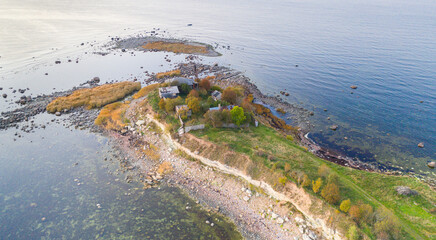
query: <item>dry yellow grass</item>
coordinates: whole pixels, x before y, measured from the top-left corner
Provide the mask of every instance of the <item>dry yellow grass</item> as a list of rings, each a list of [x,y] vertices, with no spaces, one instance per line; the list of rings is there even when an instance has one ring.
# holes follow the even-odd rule
[[[51,113],[57,112],[66,109],[71,109],[77,107],[84,106],[88,109],[99,107],[101,107],[107,104],[112,103],[121,99],[135,91],[139,90],[141,86],[139,82],[119,82],[121,83],[107,84],[93,88],[82,89],[74,91],[73,93],[67,96],[63,97],[59,97],[55,99],[47,105],[46,110]]]
[[[171,172],[173,169],[172,165],[170,164],[172,163],[167,162],[163,162],[158,168],[157,172],[161,175],[167,174]]]
[[[101,110],[99,114],[94,123],[97,125],[103,126],[105,129],[112,130],[120,130],[126,126],[127,121],[128,120],[124,118],[124,115],[129,105],[121,102],[117,102],[106,105],[102,110]]]
[[[157,84],[152,84],[144,87],[142,88],[136,93],[132,96],[133,99],[137,99],[145,96],[149,93],[154,90],[160,86],[160,84],[156,83]]]
[[[145,49],[164,51],[178,53],[192,54],[199,53],[205,54],[209,52],[208,51],[207,47],[203,46],[198,46],[192,45],[185,43],[173,43],[161,41],[157,41],[155,42],[150,42],[143,46],[141,46]]]
[[[157,79],[161,79],[167,77],[174,77],[179,76],[181,75],[181,71],[178,69],[174,70],[160,73],[157,73],[156,76]]]

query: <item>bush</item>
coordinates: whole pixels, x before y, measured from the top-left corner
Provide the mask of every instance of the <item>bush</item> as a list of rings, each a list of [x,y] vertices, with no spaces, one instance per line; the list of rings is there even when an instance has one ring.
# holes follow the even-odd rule
[[[289,172],[291,169],[291,165],[289,163],[285,163],[284,170],[285,172]]]
[[[340,194],[339,187],[334,183],[328,183],[323,189],[321,192],[321,196],[328,202],[331,204],[336,204],[340,199]]]
[[[291,141],[295,140],[294,139],[292,135],[287,135],[286,138],[287,139]]]
[[[216,91],[214,90],[221,92],[222,92],[222,90],[219,86],[215,85],[213,86],[212,86],[210,90],[212,91]]]
[[[318,175],[320,175],[320,176],[325,178],[326,177],[330,174],[331,170],[326,164],[322,164],[318,169]]]
[[[342,201],[340,205],[340,210],[345,213],[347,213],[351,206],[351,202],[348,198],[347,200]]]
[[[347,238],[350,240],[358,240],[360,239],[360,235],[355,225],[353,225],[349,227],[347,234]]]
[[[312,188],[315,193],[318,193],[322,185],[322,180],[323,179],[319,178],[315,181],[312,181]]]
[[[284,186],[286,183],[288,179],[285,177],[280,177],[279,179],[279,183],[280,183]]]
[[[376,216],[376,220],[377,218],[374,228],[375,228],[375,232],[379,238],[385,238],[388,236],[393,239],[399,239],[401,234],[401,226],[397,218],[388,210],[383,207],[377,209]]]
[[[331,183],[338,184],[339,180],[339,176],[334,172],[333,172],[329,174],[327,180],[328,183]]]
[[[163,99],[160,99],[159,103],[159,107],[161,110],[165,110],[165,107],[166,103],[165,99],[161,98]]]

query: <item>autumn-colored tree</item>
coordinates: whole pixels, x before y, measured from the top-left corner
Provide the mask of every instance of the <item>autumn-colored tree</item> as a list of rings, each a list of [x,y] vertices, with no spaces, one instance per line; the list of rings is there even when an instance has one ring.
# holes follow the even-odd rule
[[[200,88],[202,88],[206,90],[207,91],[209,91],[211,87],[211,85],[210,81],[206,78],[205,78],[201,80],[199,84]]]
[[[304,174],[303,179],[301,185],[301,187],[306,187],[310,186],[310,182],[311,182],[307,174]]]
[[[175,106],[180,105],[181,105],[185,102],[183,100],[179,95],[177,98],[173,99],[166,99],[165,102],[165,109],[167,112],[171,112],[175,110]]]
[[[222,113],[222,118],[225,123],[231,123],[232,121],[232,115],[230,111],[226,109],[223,109],[221,115]]]
[[[347,234],[347,238],[350,240],[358,240],[360,239],[360,235],[355,225],[353,225],[349,227]]]
[[[159,104],[158,104],[160,109],[163,110],[165,110],[165,107],[166,103],[164,98],[162,98],[161,100],[160,98]]]
[[[288,179],[285,177],[280,177],[279,179],[279,183],[280,183],[284,186],[286,183]]]
[[[200,110],[200,103],[198,98],[196,97],[188,97],[186,100],[186,104],[187,104],[189,109],[191,109],[193,113],[198,113]]]
[[[194,97],[198,98],[199,97],[199,93],[194,89],[192,89],[187,96],[187,98]]]
[[[231,113],[232,119],[234,123],[238,126],[239,126],[245,121],[246,117],[244,113],[244,109],[242,107],[236,106],[230,111]]]
[[[342,201],[340,205],[340,210],[345,213],[347,213],[351,206],[351,202],[348,198],[347,200]]]
[[[334,183],[328,183],[323,189],[321,192],[321,196],[328,202],[331,204],[336,204],[340,199],[340,194],[339,187]]]
[[[361,218],[361,213],[360,209],[358,205],[354,205],[350,207],[349,212],[348,210],[350,217],[351,215],[351,218],[358,223],[360,222]]]
[[[237,98],[237,94],[231,87],[227,87],[223,92],[222,97],[222,99],[232,104],[236,104]]]
[[[322,185],[322,180],[323,179],[319,178],[315,181],[312,180],[312,188],[315,193],[318,193]]]
[[[338,184],[339,182],[339,176],[336,174],[338,173],[332,172],[328,175],[327,180],[327,182],[330,183]]]

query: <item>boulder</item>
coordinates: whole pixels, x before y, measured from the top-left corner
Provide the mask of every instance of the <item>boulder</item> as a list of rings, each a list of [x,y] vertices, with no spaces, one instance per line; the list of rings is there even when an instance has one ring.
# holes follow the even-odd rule
[[[3,93],[5,94],[2,94],[3,99],[4,98],[7,98],[7,94]]]
[[[424,143],[422,142],[421,141],[418,145],[418,147],[423,148],[424,148]]]
[[[396,190],[399,195],[408,196],[417,195],[418,193],[417,191],[413,190],[406,186],[398,186],[396,189]]]
[[[433,160],[431,163],[430,161],[427,165],[428,167],[433,169],[434,167],[435,169],[436,164]]]
[[[333,125],[329,127],[331,128],[330,129],[334,131],[337,130],[338,126],[337,125]]]
[[[357,89],[357,86],[353,85],[349,87],[352,89]]]

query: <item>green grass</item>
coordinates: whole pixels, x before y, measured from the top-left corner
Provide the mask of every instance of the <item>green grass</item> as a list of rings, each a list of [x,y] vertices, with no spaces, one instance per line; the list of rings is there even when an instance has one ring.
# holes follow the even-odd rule
[[[198,136],[219,144],[225,144],[235,151],[246,154],[254,161],[260,161],[270,168],[276,165],[276,171],[282,171],[285,163],[291,164],[291,171],[305,172],[311,180],[318,177],[318,167],[325,163],[331,170],[339,175],[339,183],[342,199],[350,199],[353,205],[360,201],[370,204],[375,208],[384,206],[391,210],[398,218],[403,228],[403,239],[436,239],[436,219],[434,214],[436,195],[427,185],[412,177],[400,176],[392,176],[357,170],[337,165],[319,158],[279,134],[273,129],[264,126],[252,127],[245,129],[207,129],[192,133]],[[407,186],[418,191],[420,195],[408,197],[399,196],[395,190],[395,186]],[[256,153],[260,150],[265,152],[267,156],[260,156]],[[363,229],[370,237],[375,238],[368,229]],[[291,182],[295,180],[288,175]],[[312,192],[308,187],[307,191]]]

